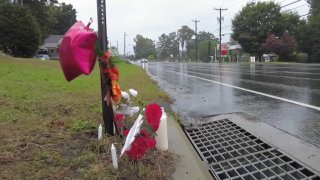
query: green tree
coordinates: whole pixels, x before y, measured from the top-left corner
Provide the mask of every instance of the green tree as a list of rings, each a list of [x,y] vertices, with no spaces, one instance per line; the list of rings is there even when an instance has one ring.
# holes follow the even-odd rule
[[[155,56],[154,55],[150,55],[146,58],[151,61],[154,60],[155,60]]]
[[[217,43],[217,41],[213,40],[203,40],[198,43],[198,57],[201,61],[205,62],[209,62],[210,60],[210,56],[213,56],[214,54],[214,47],[216,47]],[[193,50],[194,52],[196,51],[194,50]]]
[[[44,5],[54,5],[58,3],[58,0],[10,0],[14,2],[12,3],[17,3],[22,5],[31,4],[35,1],[36,1]]]
[[[181,48],[182,56],[184,56],[184,48],[187,41],[191,40],[192,37],[195,33],[190,27],[186,26],[182,26],[178,31],[178,41],[180,42]]]
[[[282,33],[287,32],[295,37],[299,33],[300,27],[304,25],[305,24],[305,20],[301,20],[300,17],[300,15],[295,12],[285,12],[281,14],[281,21],[280,25],[281,31]]]
[[[302,51],[308,54],[308,62],[320,62],[320,31],[319,33],[320,25],[320,1],[316,0],[307,0],[310,5],[310,15],[308,18],[308,23],[302,28],[300,32],[301,37],[299,42],[300,48]]]
[[[232,38],[238,42],[243,47],[244,51],[253,54],[257,55],[261,57],[263,52],[260,47],[270,33],[274,34],[277,36],[281,35],[284,31],[284,28],[282,24],[283,20],[282,16],[280,12],[281,7],[277,4],[271,1],[269,2],[260,2],[256,3],[252,2],[247,4],[232,20],[233,30]]]
[[[56,22],[55,24],[50,31],[50,34],[63,35],[76,21],[76,11],[71,4],[68,4],[62,3],[58,6],[51,6],[50,8],[53,12],[53,14],[56,20],[55,22]]]
[[[10,2],[10,0],[0,0],[0,3],[6,3]]]
[[[64,34],[76,21],[76,11],[71,4],[67,4],[63,3],[59,4],[57,0],[0,0],[0,3],[6,2],[10,2],[14,4],[21,5],[30,9],[33,15],[40,26],[41,32],[41,39],[42,41],[46,38],[51,34]]]
[[[39,25],[28,9],[22,6],[14,4],[8,3],[1,3],[0,6],[0,46],[6,53],[11,54],[17,57],[30,57],[35,54],[35,53],[38,48],[40,41],[40,30]]]
[[[136,36],[134,40],[135,44],[135,46],[133,48],[135,53],[135,57],[138,59],[144,58],[148,58],[150,55],[154,55],[155,58],[155,45],[153,41],[151,39],[143,37],[143,36],[139,34],[137,35]]]
[[[177,36],[178,35],[174,32],[173,32],[168,35],[164,34],[162,34],[159,38],[158,44],[158,48],[160,51],[160,57],[163,58],[167,58],[171,56],[177,57],[179,54],[179,42]]]
[[[212,33],[203,31],[200,31],[198,34],[198,58],[202,61],[206,62],[209,61],[209,57],[213,55],[214,51],[214,47],[216,47],[217,41]],[[192,40],[187,41],[187,54],[188,58],[193,59],[195,59],[195,51],[196,53],[195,45],[195,40],[192,39]]]
[[[206,41],[215,39],[214,35],[212,33],[203,31],[200,31],[197,36],[198,36],[198,39],[199,43],[201,41]]]
[[[22,5],[30,9],[33,15],[40,26],[41,34],[41,41],[42,41],[47,38],[50,34],[51,33],[51,29],[57,24],[57,20],[55,16],[55,12],[52,8],[56,3],[58,1],[52,0],[24,0]]]
[[[307,1],[310,5],[310,12],[311,16],[308,18],[311,20],[318,17],[320,14],[320,1],[316,0],[307,0]]]

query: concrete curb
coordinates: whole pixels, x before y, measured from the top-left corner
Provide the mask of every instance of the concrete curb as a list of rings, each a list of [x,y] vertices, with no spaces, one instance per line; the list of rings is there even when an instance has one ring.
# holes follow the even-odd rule
[[[173,175],[172,174],[172,179],[177,180],[200,180],[213,179],[212,175],[209,172],[206,166],[200,158],[192,145],[183,131],[180,126],[172,117],[168,116],[168,127],[169,147],[169,151],[178,154],[179,158],[176,163],[176,169]]]

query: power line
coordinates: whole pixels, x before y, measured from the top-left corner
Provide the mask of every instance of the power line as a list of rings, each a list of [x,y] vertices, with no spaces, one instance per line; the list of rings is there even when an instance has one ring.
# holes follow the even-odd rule
[[[280,2],[278,3],[280,4],[285,1],[286,1],[288,0],[283,0]]]
[[[305,4],[301,5],[297,7],[283,11],[286,12],[291,11],[302,7],[307,5],[309,4]]]
[[[281,6],[281,8],[286,7],[290,5],[294,4],[301,1],[302,0],[297,0],[293,2],[285,5]]]
[[[243,26],[237,30],[239,30],[242,31],[247,29],[247,27],[244,27],[250,25],[247,23],[245,23],[241,25]],[[266,15],[266,13],[262,14],[261,14],[258,16],[256,16],[256,20],[258,20],[263,17],[267,15],[268,13],[268,11]],[[281,6],[281,8],[287,6],[292,5],[290,4],[294,4],[302,0],[295,0],[295,1],[290,3],[283,6]],[[306,15],[299,16],[302,17],[308,15],[307,13]]]

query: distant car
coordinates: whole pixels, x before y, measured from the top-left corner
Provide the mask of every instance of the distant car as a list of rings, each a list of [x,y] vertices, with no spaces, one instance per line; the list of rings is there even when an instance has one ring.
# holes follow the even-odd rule
[[[50,58],[48,55],[44,54],[37,54],[37,55],[33,57],[36,59],[45,60],[49,60]]]
[[[141,63],[147,63],[149,61],[146,59],[141,59]]]

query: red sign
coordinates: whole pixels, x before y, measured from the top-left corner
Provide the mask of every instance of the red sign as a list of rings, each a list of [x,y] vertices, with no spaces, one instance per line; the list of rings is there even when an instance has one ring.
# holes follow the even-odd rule
[[[228,50],[221,50],[221,55],[227,55],[228,54]]]
[[[228,50],[229,49],[229,45],[227,44],[221,44],[221,50]]]

